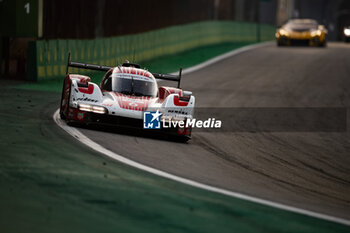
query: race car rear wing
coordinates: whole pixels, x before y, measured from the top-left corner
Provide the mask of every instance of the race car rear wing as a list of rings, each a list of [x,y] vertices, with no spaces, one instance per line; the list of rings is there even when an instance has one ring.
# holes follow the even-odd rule
[[[179,73],[179,75],[162,74],[158,73],[152,73],[152,74],[156,79],[160,79],[170,81],[174,81],[178,83],[178,86],[176,87],[180,88],[180,85],[182,73],[182,68],[180,68]]]
[[[112,67],[99,65],[84,63],[71,61],[70,53],[68,53],[68,60],[66,70],[66,74],[68,74],[69,68],[70,67],[78,68],[87,69],[106,72],[115,67]],[[182,68],[180,68],[179,73],[179,75],[175,75],[156,73],[152,73],[153,76],[157,79],[165,80],[170,81],[174,81],[178,83],[177,87],[180,88],[180,85],[182,73]],[[125,66],[128,67],[132,66],[136,68],[140,68],[141,67],[137,64],[129,63],[125,63],[121,66]]]

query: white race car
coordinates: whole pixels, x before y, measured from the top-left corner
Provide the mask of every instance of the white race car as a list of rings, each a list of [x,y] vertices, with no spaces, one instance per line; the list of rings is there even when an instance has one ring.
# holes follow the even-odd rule
[[[182,139],[187,140],[191,137],[192,127],[186,127],[186,122],[193,118],[195,99],[191,92],[180,90],[181,72],[181,68],[178,75],[173,75],[153,73],[140,68],[138,64],[128,63],[114,67],[102,66],[70,61],[70,56],[68,57],[67,74],[64,81],[60,109],[60,117],[70,123],[77,122],[87,124],[98,124],[134,127],[146,130],[151,129],[155,129],[178,136]],[[90,77],[83,75],[68,73],[68,67],[80,68],[103,71],[106,72],[99,86],[97,84],[90,82]],[[178,82],[178,87],[158,86],[156,79],[159,79]]]

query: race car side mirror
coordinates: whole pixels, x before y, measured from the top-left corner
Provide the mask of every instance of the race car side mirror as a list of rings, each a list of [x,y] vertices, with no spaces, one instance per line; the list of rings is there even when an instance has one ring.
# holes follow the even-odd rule
[[[192,95],[192,92],[190,91],[183,91],[183,95],[184,97],[188,97]]]

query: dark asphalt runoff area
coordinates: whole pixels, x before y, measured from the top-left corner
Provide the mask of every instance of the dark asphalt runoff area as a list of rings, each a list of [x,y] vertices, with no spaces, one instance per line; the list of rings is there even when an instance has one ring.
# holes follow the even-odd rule
[[[181,143],[144,137],[85,129],[80,129],[84,134],[104,147],[133,160],[169,173],[210,185],[280,203],[350,220],[350,141],[349,126],[342,131],[336,132],[301,132],[297,131],[261,132],[223,132],[219,131],[205,132],[194,132],[192,139],[187,143]],[[350,104],[350,44],[338,43],[329,43],[328,48],[290,47],[278,47],[274,44],[248,51],[184,76],[181,84],[183,89],[192,91],[196,98],[196,104],[201,107],[270,108],[348,108]],[[230,122],[230,116],[221,120]]]

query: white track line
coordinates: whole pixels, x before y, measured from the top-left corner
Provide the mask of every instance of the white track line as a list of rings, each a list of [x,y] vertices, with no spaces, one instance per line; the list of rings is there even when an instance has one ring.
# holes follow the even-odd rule
[[[107,149],[87,137],[76,128],[68,126],[59,116],[59,109],[54,113],[53,118],[57,125],[82,143],[96,151],[103,154],[108,157],[128,165],[153,174],[172,180],[195,187],[225,195],[244,200],[280,209],[300,214],[325,220],[350,226],[350,220],[327,215],[307,210],[274,202],[243,194],[211,186],[177,176],[168,173],[142,164],[129,159]],[[193,72],[223,59],[236,55],[245,51],[264,46],[271,43],[262,43],[255,45],[247,46],[212,59],[208,61],[191,68],[185,69],[186,73]]]
[[[89,147],[96,151],[101,153],[113,159],[128,165],[148,172],[166,178],[195,187],[214,192],[237,198],[244,200],[253,202],[265,205],[272,207],[297,213],[321,219],[343,224],[350,226],[350,221],[348,220],[326,215],[302,209],[258,198],[218,188],[204,184],[191,180],[170,174],[166,172],[147,166],[129,159],[107,149],[103,147],[99,144],[93,141],[87,137],[77,129],[73,127],[68,126],[59,116],[59,109],[54,113],[53,118],[57,125],[79,141]]]
[[[243,48],[236,49],[218,56],[199,64],[192,67],[187,68],[182,71],[182,74],[188,74],[196,71],[206,67],[220,61],[225,59],[239,54],[247,51],[273,44],[273,42],[261,42],[263,43],[254,44],[242,47]],[[176,75],[179,73],[177,72],[173,72],[172,75]]]

